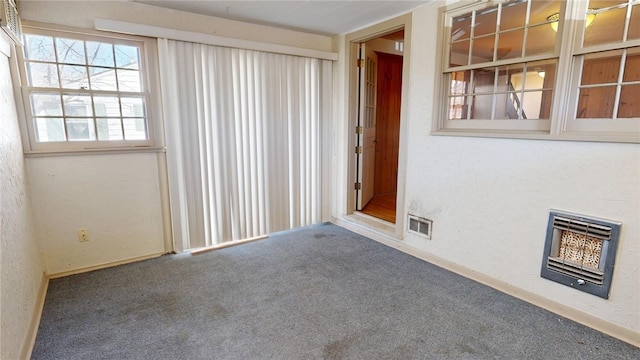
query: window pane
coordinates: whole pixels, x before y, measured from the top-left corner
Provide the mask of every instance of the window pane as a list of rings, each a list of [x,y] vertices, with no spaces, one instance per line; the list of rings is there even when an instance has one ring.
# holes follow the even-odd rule
[[[35,116],[62,116],[62,108],[59,94],[43,93],[32,93],[30,97],[31,101],[32,113]]]
[[[526,56],[549,53],[550,54],[554,52],[557,33],[547,24],[531,27],[528,30],[526,47],[525,52]]]
[[[637,39],[640,38],[640,4],[636,4],[632,6],[632,11],[629,28],[628,38],[629,40],[633,39]]]
[[[145,117],[146,115],[145,113],[144,98],[138,97],[132,97],[128,98],[121,98],[121,102],[122,112],[123,117]]]
[[[467,39],[469,39],[471,31],[471,14],[465,14],[465,15],[453,18],[452,24],[451,35],[451,41],[457,41]]]
[[[63,38],[56,38],[56,49],[58,61],[59,63],[72,64],[77,64],[82,65],[86,64],[84,42],[80,40],[67,39]]]
[[[558,14],[559,18],[561,18],[565,15],[560,14],[562,1],[554,0],[544,1],[540,0],[531,1],[531,12],[530,16],[529,25],[544,24],[552,31],[551,27],[548,22],[548,19],[551,15]]]
[[[470,42],[468,41],[462,41],[460,42],[456,42],[451,44],[450,60],[450,67],[465,65],[469,64],[468,63],[468,58]]]
[[[522,89],[527,90],[544,89],[542,88],[552,89],[554,85],[555,71],[555,60],[551,61],[547,60],[548,61],[540,61],[527,63],[527,70],[526,74],[523,74],[521,69],[519,73],[513,70],[512,71],[511,80],[516,90],[520,90],[522,83]]]
[[[640,84],[635,84],[631,85],[623,85],[621,88],[620,104],[619,105],[617,117],[620,118],[625,118],[640,117]]]
[[[523,63],[511,65],[503,66],[499,68],[498,84],[497,89],[498,92],[515,91],[521,91],[525,83],[523,75],[524,65]]]
[[[472,98],[473,103],[472,104],[471,119],[491,119],[491,115],[493,103],[493,94],[487,95],[477,95]]]
[[[450,97],[449,104],[449,119],[467,119],[467,104],[466,106],[467,96],[456,96]]]
[[[140,71],[136,70],[129,70],[117,69],[119,91],[130,92],[142,92],[141,82]]]
[[[523,118],[528,119],[543,119],[547,120],[550,119],[551,102],[553,94],[553,90],[545,90],[543,91],[525,92],[523,100]]]
[[[474,36],[480,36],[495,33],[496,29],[497,21],[497,7],[493,7],[485,10],[477,11],[476,14],[474,32]]]
[[[127,119],[123,119],[123,124],[125,136],[125,140],[143,140],[147,139],[146,123],[145,119],[141,118],[131,118]]]
[[[93,124],[93,120],[90,118],[74,118],[72,119],[68,119],[66,120],[68,139],[71,141],[80,141],[95,140],[95,132]]]
[[[484,69],[474,70],[473,73],[474,76],[472,93],[492,93],[494,90],[495,68],[490,68],[488,69]]]
[[[471,56],[471,63],[474,64],[493,61],[493,52],[495,40],[495,35],[487,36],[475,39],[473,43],[473,48]]]
[[[120,110],[119,99],[115,96],[95,96],[93,99],[94,103],[95,115],[102,117],[121,117]]]
[[[55,62],[54,48],[53,43],[53,39],[52,37],[36,35],[25,35],[24,50],[25,56],[27,60],[33,60]]]
[[[63,118],[35,118],[36,133],[36,137],[38,142],[50,142],[65,141],[66,139],[64,129]]]
[[[525,17],[527,9],[527,1],[517,1],[503,4],[501,16],[500,30],[507,30],[511,29],[524,27],[525,23]]]
[[[124,67],[132,69],[139,69],[139,53],[137,47],[121,45],[115,45],[115,51],[116,67]]]
[[[115,69],[104,68],[94,67],[90,67],[89,71],[91,75],[91,89],[94,90],[113,91],[117,91],[117,85],[116,78]]]
[[[469,80],[471,76],[471,71],[467,70],[467,71],[457,72],[451,73],[450,92],[451,95],[458,95],[467,94],[468,90]]]
[[[589,46],[614,42],[621,42],[623,39],[623,33],[627,9],[624,7],[605,11],[597,14],[590,25],[585,30],[584,46]]]
[[[496,94],[496,109],[494,119],[498,120],[505,119],[518,119],[519,117],[518,113],[521,107],[521,101],[519,93],[511,92],[506,93],[500,93]]]
[[[64,95],[63,97],[65,116],[77,116],[82,117],[89,116],[93,116],[93,113],[91,101],[91,97],[83,95]]]
[[[88,81],[86,69],[84,66],[63,65],[59,65],[60,77],[61,84],[63,88],[70,89],[88,89]]]
[[[59,88],[59,81],[58,77],[57,68],[55,64],[38,63],[33,63],[30,62],[26,63],[27,71],[28,85],[34,87],[46,87]]]
[[[108,67],[114,67],[113,45],[108,43],[86,41],[87,56],[89,65]]]
[[[529,72],[527,73],[519,72],[510,75],[508,79],[508,86],[507,86],[510,91],[515,91],[519,92],[523,90],[525,85],[530,86],[533,81],[531,80],[534,76]],[[504,91],[505,90],[504,86],[500,86],[498,90]],[[505,78],[504,76],[500,76],[500,78]],[[539,77],[536,73],[535,77]]]
[[[640,81],[640,47],[632,48],[627,50],[627,54],[624,72],[623,78],[623,82]]]
[[[97,124],[98,140],[106,141],[121,140],[123,139],[123,133],[121,121],[119,118],[115,119],[111,118],[112,119],[97,118]]]
[[[614,51],[613,52],[599,53],[586,55],[584,59],[581,83],[582,85],[612,83],[617,83],[618,79],[622,51]]]
[[[589,3],[589,8],[594,9],[600,9],[617,6],[618,5],[625,4],[629,1],[627,0],[590,0]]]
[[[606,86],[604,87],[581,88],[579,94],[579,100],[577,114],[576,118],[612,118],[615,98],[616,86]]]
[[[544,91],[526,91],[522,96],[521,103],[522,101],[522,115],[523,119],[548,119],[548,113],[541,117],[541,112],[544,94]],[[538,75],[534,75],[534,77]]]
[[[517,30],[500,33],[498,42],[497,59],[498,60],[517,58],[522,56],[522,47],[524,36],[524,30],[520,29],[522,30]]]

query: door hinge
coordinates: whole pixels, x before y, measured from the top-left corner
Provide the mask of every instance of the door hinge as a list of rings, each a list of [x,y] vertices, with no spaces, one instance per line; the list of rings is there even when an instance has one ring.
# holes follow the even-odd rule
[[[365,64],[364,61],[364,59],[358,59],[357,62],[357,67],[359,68],[363,68]]]
[[[355,152],[356,154],[360,154],[364,151],[363,150],[362,146],[356,146],[355,148]]]
[[[355,190],[361,190],[362,186],[363,185],[359,182],[355,183],[354,186]]]
[[[356,129],[356,134],[360,135],[363,134],[363,127],[361,126],[357,126]]]

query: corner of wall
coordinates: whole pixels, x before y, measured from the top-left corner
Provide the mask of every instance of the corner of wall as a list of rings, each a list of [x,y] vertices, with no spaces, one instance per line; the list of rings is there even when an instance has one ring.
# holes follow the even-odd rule
[[[34,347],[44,305],[49,282],[48,276],[43,271],[40,285],[34,306],[30,322],[29,322],[25,339],[20,354],[20,359],[30,359]]]
[[[44,274],[44,267],[37,238],[30,194],[27,184],[26,169],[15,101],[9,58],[4,54],[0,54],[0,170],[0,188],[2,192],[0,199],[0,221],[3,225],[0,230],[0,303],[2,307],[0,311],[0,359],[14,359],[25,354],[25,349],[29,348],[29,340],[37,329],[37,324],[48,280]]]

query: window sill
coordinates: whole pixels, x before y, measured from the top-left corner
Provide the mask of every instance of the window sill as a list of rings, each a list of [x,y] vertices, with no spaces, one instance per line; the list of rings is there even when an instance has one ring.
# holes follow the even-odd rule
[[[69,156],[86,155],[124,154],[139,153],[165,153],[167,148],[161,147],[127,147],[125,148],[110,148],[96,149],[58,150],[36,151],[25,151],[24,156],[28,158],[37,157]]]
[[[605,134],[574,133],[566,132],[557,135],[551,134],[545,131],[533,131],[521,132],[505,130],[501,131],[496,130],[492,131],[442,129],[431,131],[430,135],[441,136],[480,137],[487,138],[519,139],[538,140],[561,141],[605,142],[618,143],[640,143],[640,133],[632,134],[615,133]]]

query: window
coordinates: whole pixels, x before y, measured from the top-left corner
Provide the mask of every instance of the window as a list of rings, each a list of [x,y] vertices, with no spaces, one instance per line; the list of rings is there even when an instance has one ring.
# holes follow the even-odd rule
[[[53,30],[31,27],[24,27],[22,86],[31,151],[66,151],[131,147],[151,147],[154,143],[153,116],[157,114],[150,89],[153,83],[149,66],[149,50],[154,43],[131,37],[118,37],[81,34],[77,32]]]
[[[441,91],[444,95],[435,130],[447,133],[455,132],[463,134],[490,134],[494,136],[572,139],[635,142],[640,142],[640,38],[640,1],[554,1],[513,0],[509,1],[483,1],[479,4],[443,10],[444,30],[444,46]]]

